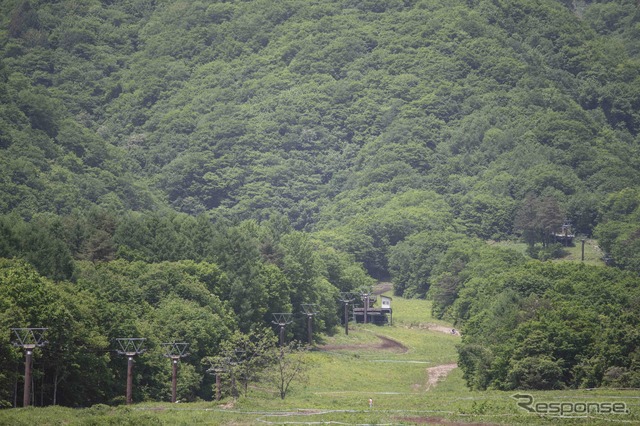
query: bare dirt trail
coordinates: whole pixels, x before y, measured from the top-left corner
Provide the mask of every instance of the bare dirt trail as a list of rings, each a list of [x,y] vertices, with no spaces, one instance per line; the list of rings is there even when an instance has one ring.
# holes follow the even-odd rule
[[[390,282],[378,282],[374,287],[372,292],[374,295],[378,295],[383,294],[392,290],[394,285]]]
[[[426,329],[436,331],[448,334],[456,335],[460,336],[460,332],[457,329],[441,325],[435,324],[430,324],[425,324],[424,325]]]
[[[425,390],[427,391],[431,389],[436,386],[438,382],[445,379],[448,374],[454,369],[458,367],[456,363],[450,363],[436,366],[428,368],[427,371],[428,376],[426,385]]]
[[[380,342],[373,344],[365,344],[343,345],[325,345],[318,347],[321,351],[344,350],[374,349],[379,350],[384,350],[399,353],[405,353],[409,350],[405,345],[393,339],[376,334],[376,338],[380,339]]]
[[[457,363],[450,363],[448,364],[444,364],[431,367],[426,369],[427,376],[425,383],[417,383],[412,386],[413,391],[419,391],[421,390],[426,392],[432,390],[440,382],[444,380],[451,371],[457,367]]]
[[[401,424],[423,424],[432,425],[455,426],[491,426],[490,424],[484,423],[471,423],[451,421],[443,418],[435,417],[412,417],[407,416],[403,417],[397,417],[395,418],[403,423]]]

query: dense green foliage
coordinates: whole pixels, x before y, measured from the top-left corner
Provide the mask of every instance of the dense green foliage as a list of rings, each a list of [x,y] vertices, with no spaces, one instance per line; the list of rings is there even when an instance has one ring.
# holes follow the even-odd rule
[[[464,287],[455,303],[461,309],[468,307],[463,344],[460,348],[460,364],[470,387],[481,389],[489,387],[501,389],[559,389],[567,387],[595,387],[603,385],[625,388],[636,388],[640,386],[640,336],[638,329],[640,318],[637,307],[640,302],[640,279],[634,274],[583,265],[532,263],[490,275],[489,280],[471,280]]]
[[[461,360],[471,386],[523,387],[588,386],[609,383],[613,367],[630,383],[637,383],[636,340],[630,336],[627,349],[615,356],[595,347],[621,323],[613,321],[592,332],[601,339],[576,342],[581,351],[555,352],[550,330],[569,316],[556,294],[566,290],[584,316],[602,314],[632,328],[637,318],[625,315],[635,302],[640,244],[640,12],[635,1],[420,0],[246,1],[219,2],[152,0],[76,1],[0,0],[0,257],[7,258],[0,302],[23,313],[3,317],[2,326],[55,324],[62,316],[88,330],[81,336],[64,336],[102,356],[86,363],[44,352],[45,387],[61,376],[59,388],[76,386],[61,361],[92,369],[97,403],[115,399],[122,361],[104,352],[121,333],[145,334],[152,350],[164,339],[189,337],[194,346],[185,398],[207,397],[211,390],[196,356],[216,356],[216,346],[236,332],[249,332],[254,324],[269,324],[271,312],[298,311],[303,303],[318,304],[317,329],[327,331],[337,324],[335,294],[370,285],[372,278],[393,278],[396,294],[433,298],[435,313],[463,323],[469,336],[461,349]],[[569,280],[551,266],[526,263],[524,256],[485,245],[485,241],[524,238],[533,257],[544,260],[560,253],[548,236],[567,219],[581,236],[596,236],[613,269],[583,271],[567,266]],[[161,397],[162,359],[143,361],[139,399]],[[602,299],[587,302],[582,292],[597,281],[610,292],[624,288],[630,298],[613,301],[610,313],[598,311]],[[537,352],[512,353],[527,338],[524,331],[507,341],[502,333],[520,328],[538,332],[548,344]],[[524,318],[486,328],[483,321],[502,316],[501,303],[539,316],[539,326]],[[19,303],[21,282],[34,281],[34,306]],[[15,374],[2,371],[0,402],[6,404]],[[525,381],[536,364],[541,377],[562,373],[558,383]],[[499,276],[505,272],[532,276],[511,287]],[[67,391],[59,400],[71,406],[89,403]],[[49,301],[68,298],[62,313],[49,312]],[[491,367],[493,376],[479,379],[474,361]],[[304,323],[294,323],[290,337],[303,337]],[[4,339],[0,349],[17,359]],[[547,305],[533,308],[532,294]]]
[[[295,321],[288,329],[288,338],[306,339],[306,316],[302,315],[302,303],[316,303],[318,313],[314,319],[316,331],[330,331],[337,323],[337,288],[328,279],[346,291],[371,285],[371,280],[361,267],[354,266],[352,258],[317,244],[304,234],[294,231],[278,235],[271,223],[261,227],[250,221],[218,232],[210,223],[200,221],[207,226],[197,229],[208,234],[208,251],[199,256],[186,249],[178,256],[154,239],[134,246],[112,241],[103,243],[121,254],[117,260],[93,262],[72,258],[68,250],[55,250],[66,245],[72,225],[60,231],[57,239],[44,239],[52,246],[16,247],[6,255],[39,259],[34,268],[23,261],[3,259],[0,280],[0,304],[3,308],[1,327],[47,326],[49,344],[42,351],[38,366],[44,375],[37,391],[45,395],[38,403],[49,404],[56,398],[58,403],[72,405],[119,401],[126,368],[125,357],[118,356],[115,338],[144,336],[148,353],[136,362],[138,399],[166,399],[170,364],[163,358],[161,342],[188,341],[190,356],[183,362],[180,397],[188,400],[211,397],[212,376],[205,374],[207,367],[200,360],[223,351],[221,345],[236,332],[248,332],[256,326],[270,324],[273,312],[293,312]],[[123,229],[144,229],[143,235],[166,235],[180,223],[180,217],[195,227],[198,220],[177,214],[173,219],[148,216],[152,223],[131,227],[130,219],[122,220],[110,237],[113,241]],[[10,348],[10,335],[4,334],[0,349],[11,361],[1,377],[1,405],[8,405],[21,362],[19,351]],[[32,233],[36,222],[25,223],[15,219],[5,230],[12,231],[12,241],[29,241],[19,232]],[[68,278],[54,281],[42,275],[55,276],[60,257],[72,267]],[[189,247],[195,242],[182,235],[184,247]],[[36,223],[44,230],[47,222],[43,220]],[[163,234],[154,232],[157,228],[163,229]],[[75,256],[84,256],[81,249]]]

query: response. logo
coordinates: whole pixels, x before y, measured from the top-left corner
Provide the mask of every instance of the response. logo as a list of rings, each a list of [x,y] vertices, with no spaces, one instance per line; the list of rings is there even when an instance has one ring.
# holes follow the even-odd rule
[[[586,402],[582,401],[576,402],[572,401],[552,402],[536,402],[533,396],[528,394],[515,394],[511,396],[516,400],[519,407],[531,413],[555,416],[579,415],[592,414],[629,414],[629,410],[626,403],[617,401],[615,402],[608,402],[592,401]]]

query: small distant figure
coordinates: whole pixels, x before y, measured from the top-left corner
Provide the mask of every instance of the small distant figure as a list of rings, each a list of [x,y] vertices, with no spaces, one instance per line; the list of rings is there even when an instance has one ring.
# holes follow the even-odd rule
[[[370,409],[373,408],[373,400],[371,397],[369,400],[369,407]]]
[[[454,327],[451,331],[451,334],[454,335],[456,334],[456,330]]]

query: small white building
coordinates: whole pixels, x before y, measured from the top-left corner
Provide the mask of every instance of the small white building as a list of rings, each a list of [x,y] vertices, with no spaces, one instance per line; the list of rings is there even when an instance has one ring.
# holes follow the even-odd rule
[[[381,303],[381,313],[385,313],[389,314],[389,324],[393,324],[391,303],[392,299],[391,297],[381,295],[380,297]]]
[[[381,308],[383,309],[387,309],[391,310],[391,302],[392,298],[387,296],[381,296],[383,295],[380,296],[381,300]]]

